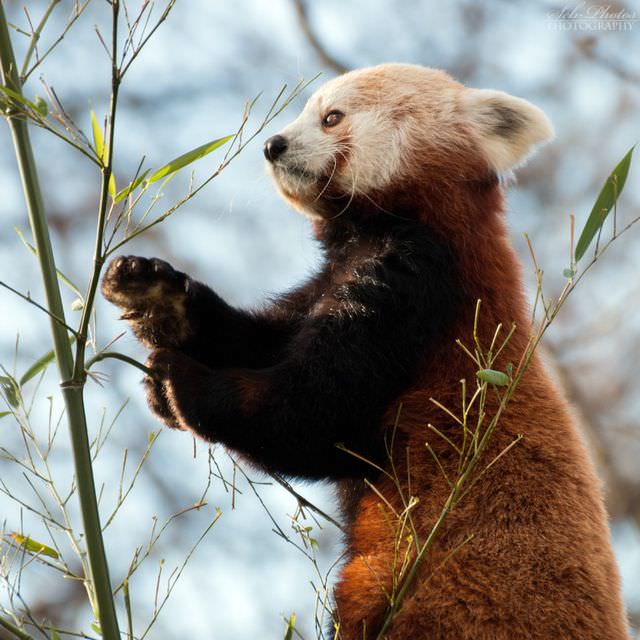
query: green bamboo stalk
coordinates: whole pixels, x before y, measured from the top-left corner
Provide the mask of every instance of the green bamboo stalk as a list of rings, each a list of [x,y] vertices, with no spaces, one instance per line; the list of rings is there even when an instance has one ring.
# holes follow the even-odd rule
[[[11,622],[3,617],[0,616],[0,626],[21,640],[33,640],[32,636],[25,632],[21,629],[16,626]]]
[[[55,320],[51,320],[52,338],[66,407],[74,460],[78,491],[90,569],[89,578],[95,597],[96,612],[105,640],[120,640],[120,636],[104,547],[92,469],[83,396],[84,379],[74,378],[74,363],[70,343],[65,328]],[[11,132],[20,173],[31,227],[37,250],[48,308],[52,315],[64,321],[64,314],[53,253],[31,145],[26,120],[8,112],[7,119]],[[0,67],[3,83],[16,92],[22,93],[2,1],[0,0]]]
[[[119,0],[112,0],[112,47],[111,56],[112,68],[111,89],[106,147],[106,158],[101,158],[102,165],[102,175],[98,214],[98,219],[93,261],[94,265],[86,295],[76,342],[76,353],[73,377],[76,381],[83,380],[85,373],[85,352],[89,325],[94,302],[98,288],[101,271],[105,261],[103,244],[109,197],[109,184],[112,173],[112,167],[117,100],[121,80],[120,71],[117,65],[117,56]]]

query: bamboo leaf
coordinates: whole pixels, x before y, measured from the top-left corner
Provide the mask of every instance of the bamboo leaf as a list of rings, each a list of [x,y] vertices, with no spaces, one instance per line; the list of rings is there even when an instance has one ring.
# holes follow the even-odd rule
[[[505,386],[509,384],[509,377],[506,373],[499,371],[491,369],[482,369],[477,372],[476,375],[481,382],[485,382],[499,386]]]
[[[289,619],[288,622],[286,633],[284,637],[284,640],[292,640],[293,634],[295,627],[296,618],[295,614],[292,614]]]
[[[18,384],[12,376],[8,375],[0,376],[0,384],[6,400],[12,408],[17,408],[20,403],[19,399],[20,397]]]
[[[151,184],[168,175],[172,174],[207,155],[216,149],[223,145],[234,137],[232,134],[212,141],[196,148],[174,159],[156,171],[147,179],[147,184]]]
[[[34,111],[38,112],[39,110],[35,103],[29,100],[18,92],[6,86],[0,86],[0,91],[4,92],[8,96],[17,102],[26,107],[30,107]]]
[[[29,552],[35,554],[44,555],[56,559],[60,558],[58,552],[54,549],[27,536],[24,536],[17,533],[11,533],[10,536],[18,546],[24,547]]]
[[[55,352],[51,350],[43,356],[36,361],[23,375],[20,379],[20,385],[22,386],[34,377],[40,372],[46,368],[55,358]]]
[[[36,96],[34,104],[38,113],[44,118],[48,115],[48,106],[46,101],[40,96]]]
[[[594,205],[581,234],[575,249],[575,262],[579,261],[583,256],[614,206],[625,185],[635,145],[633,145],[607,178]]]
[[[22,386],[37,375],[51,363],[55,360],[55,353],[52,349],[36,361],[20,378],[19,385]],[[75,336],[71,336],[69,339],[72,345],[75,341]]]
[[[117,193],[116,186],[115,178],[113,173],[111,173],[110,176],[108,186],[108,192],[111,197],[111,198],[115,200],[116,194]]]
[[[123,592],[128,628],[128,634],[129,640],[133,640],[134,637],[133,632],[133,618],[132,613],[131,600],[129,588],[129,581],[126,577],[123,582]]]
[[[145,179],[150,170],[147,169],[139,176],[136,179],[129,183],[129,185],[119,192],[116,195],[114,199],[116,203],[120,202],[121,200],[125,198],[139,186]]]
[[[92,129],[95,151],[103,166],[107,165],[108,157],[108,147],[105,143],[102,130],[93,111],[92,109],[91,114]],[[108,184],[108,192],[114,201],[117,193],[115,178],[113,172],[111,172]]]
[[[105,164],[107,155],[102,131],[93,110],[91,110],[91,118],[94,146],[97,155],[103,165]]]
[[[12,412],[8,411],[2,411],[4,412],[0,412],[0,419],[9,415],[12,415]]]

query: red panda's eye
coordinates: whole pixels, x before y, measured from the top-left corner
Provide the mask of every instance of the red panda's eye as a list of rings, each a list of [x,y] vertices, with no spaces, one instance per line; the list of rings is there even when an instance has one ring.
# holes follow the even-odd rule
[[[322,121],[322,126],[328,128],[333,127],[340,123],[345,114],[338,110],[332,110],[325,115]]]

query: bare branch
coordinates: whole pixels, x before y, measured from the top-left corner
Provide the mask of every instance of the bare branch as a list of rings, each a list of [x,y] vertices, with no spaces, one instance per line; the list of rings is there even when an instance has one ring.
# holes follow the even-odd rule
[[[307,7],[304,0],[293,0],[294,6],[300,27],[307,40],[322,62],[337,73],[342,74],[348,72],[350,68],[331,55],[320,41],[312,28],[309,18]]]

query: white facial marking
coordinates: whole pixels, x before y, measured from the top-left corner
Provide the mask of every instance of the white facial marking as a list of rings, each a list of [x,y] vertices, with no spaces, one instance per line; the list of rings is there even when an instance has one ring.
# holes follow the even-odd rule
[[[357,79],[363,72],[356,72],[336,78],[324,85],[310,98],[300,115],[280,133],[288,141],[287,151],[270,166],[271,173],[283,190],[294,196],[304,196],[313,191],[322,193],[331,186],[336,187],[345,195],[355,195],[379,189],[390,183],[399,171],[405,140],[403,128],[394,122],[388,110],[388,96],[381,96],[378,100],[367,103],[360,99]],[[345,114],[337,125],[329,128],[322,126],[323,118],[333,109]]]
[[[552,138],[553,128],[543,112],[532,104],[499,91],[468,89],[440,70],[405,64],[385,64],[344,74],[323,85],[308,101],[301,114],[280,133],[288,143],[287,149],[269,164],[269,169],[281,190],[295,205],[311,215],[322,215],[321,199],[363,196],[372,200],[389,185],[402,184],[406,178],[415,187],[431,179],[444,181],[453,188],[457,182],[482,177],[487,169],[502,173],[523,162],[534,147]],[[344,115],[331,126],[323,126],[323,119],[334,109]]]

